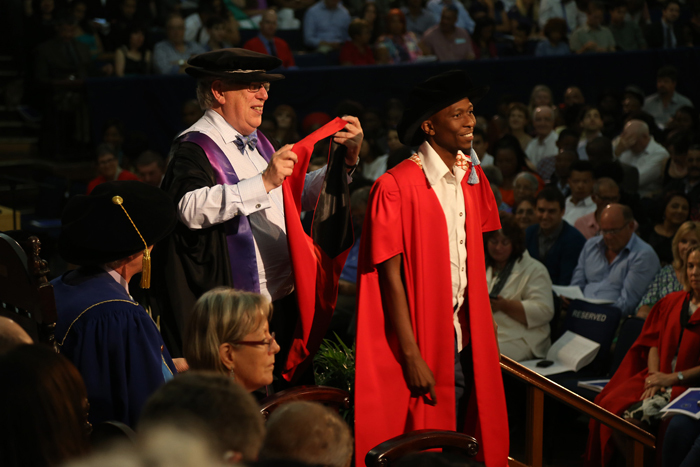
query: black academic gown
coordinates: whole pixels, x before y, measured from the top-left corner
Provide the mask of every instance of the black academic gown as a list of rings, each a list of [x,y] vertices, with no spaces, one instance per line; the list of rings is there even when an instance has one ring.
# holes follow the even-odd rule
[[[166,344],[174,357],[182,357],[182,332],[197,299],[205,292],[217,286],[233,286],[232,281],[224,223],[204,229],[192,230],[179,221],[174,232],[155,247],[153,255],[154,267],[153,272],[154,288],[159,294],[158,303],[161,311],[161,331]],[[172,157],[161,185],[177,204],[185,194],[203,187],[212,187],[216,185],[215,175],[205,153],[198,145],[187,142],[181,143],[175,142],[171,150]],[[276,150],[280,147],[278,141],[267,138]]]

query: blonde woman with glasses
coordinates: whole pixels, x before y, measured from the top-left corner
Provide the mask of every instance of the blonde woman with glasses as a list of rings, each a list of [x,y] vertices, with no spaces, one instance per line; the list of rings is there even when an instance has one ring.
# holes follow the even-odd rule
[[[202,295],[196,303],[185,330],[185,335],[183,344],[185,357],[191,369],[213,371],[229,375],[249,392],[259,389],[272,383],[275,358],[280,349],[275,339],[274,333],[269,333],[269,323],[272,313],[272,306],[268,299],[259,294],[241,291],[232,288],[218,287]]]

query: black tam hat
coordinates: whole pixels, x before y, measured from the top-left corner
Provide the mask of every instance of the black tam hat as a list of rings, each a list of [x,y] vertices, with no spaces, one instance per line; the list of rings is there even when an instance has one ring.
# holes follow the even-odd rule
[[[70,199],[63,213],[61,232],[58,243],[58,250],[62,258],[70,263],[80,265],[103,264],[122,259],[146,249],[168,235],[175,227],[177,220],[177,214],[174,202],[165,192],[156,187],[137,181],[116,181],[100,184],[88,195],[79,195]]]
[[[410,93],[407,108],[397,127],[397,131],[400,141],[407,146],[418,146],[425,140],[425,133],[419,128],[423,122],[439,111],[465,98],[469,98],[472,103],[476,102],[488,92],[489,86],[475,86],[466,72],[459,70],[453,70],[432,77],[415,87]]]
[[[278,74],[268,74],[267,72],[282,66],[282,61],[276,57],[240,48],[227,48],[195,55],[188,60],[189,67],[185,69],[186,73],[196,78],[200,78],[209,76],[235,80],[244,83],[277,81],[284,79],[284,75]]]

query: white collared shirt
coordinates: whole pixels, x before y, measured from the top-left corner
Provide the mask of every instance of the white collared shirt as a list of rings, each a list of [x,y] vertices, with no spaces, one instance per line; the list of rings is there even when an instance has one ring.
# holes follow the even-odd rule
[[[253,233],[261,294],[273,301],[284,297],[293,291],[294,285],[287,240],[282,187],[277,187],[267,194],[262,178],[262,171],[269,165],[256,149],[251,151],[247,147],[243,155],[234,142],[240,134],[218,113],[210,109],[205,112],[204,116],[181,134],[196,131],[205,134],[215,142],[228,158],[240,181],[235,185],[218,185],[200,188],[184,195],[178,204],[179,219],[189,228],[193,230],[210,227],[227,221],[238,215],[248,216]],[[314,209],[322,184],[326,169],[325,167],[306,175],[301,209],[306,210]]]
[[[130,296],[128,283],[124,277],[115,270],[106,266],[107,265],[101,265],[102,269],[103,269],[118,283],[119,283],[126,291]]]
[[[525,152],[529,160],[536,166],[544,158],[558,154],[558,148],[556,145],[558,138],[558,134],[553,130],[548,136],[547,135],[541,143],[539,137],[533,138],[528,144],[525,149]]]
[[[597,207],[591,196],[588,197],[576,203],[572,202],[572,197],[571,195],[566,198],[565,211],[563,219],[571,225],[574,225],[579,218],[596,211]]]
[[[669,156],[668,151],[651,137],[647,146],[641,153],[635,154],[629,149],[623,152],[619,157],[619,161],[637,168],[639,172],[639,187],[638,192],[641,197],[651,197],[661,192],[662,188],[663,172],[663,163]]]
[[[467,257],[465,216],[466,212],[464,196],[461,184],[466,172],[455,165],[453,169],[454,175],[427,141],[420,146],[418,153],[426,177],[439,201],[445,215],[448,235],[452,284],[453,306],[458,310],[462,307],[467,284]],[[458,311],[453,314],[453,322],[457,338],[458,350],[462,351],[462,333],[458,318]],[[472,158],[474,154],[472,149]]]

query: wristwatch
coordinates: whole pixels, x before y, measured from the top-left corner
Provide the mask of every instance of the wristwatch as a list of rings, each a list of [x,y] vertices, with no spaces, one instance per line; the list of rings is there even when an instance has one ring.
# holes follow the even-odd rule
[[[349,173],[350,176],[352,176],[356,170],[359,165],[360,161],[360,159],[359,154],[356,159],[356,163],[352,165],[350,165],[345,162],[344,164],[346,169],[352,169]]]
[[[680,371],[678,372],[677,373],[677,377],[679,382],[682,382],[684,380],[684,376],[682,372]]]

